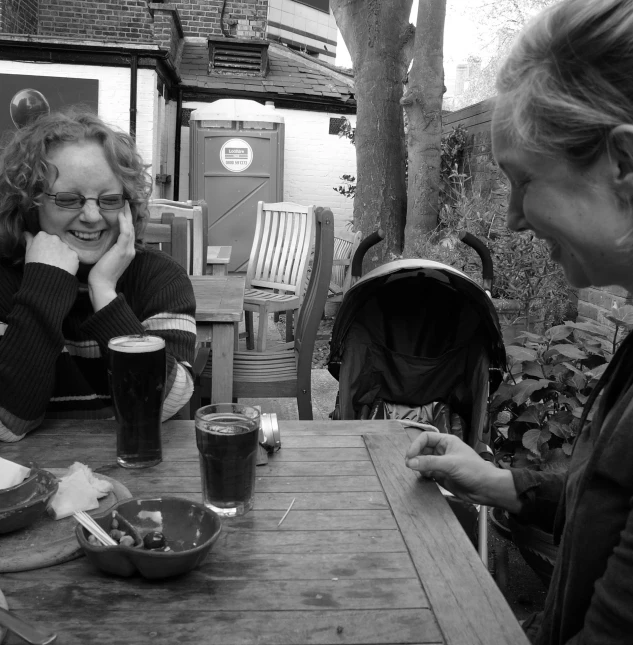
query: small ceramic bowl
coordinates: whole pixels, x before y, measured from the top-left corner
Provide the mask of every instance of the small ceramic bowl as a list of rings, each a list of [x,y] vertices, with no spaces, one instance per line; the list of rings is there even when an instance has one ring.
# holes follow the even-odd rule
[[[0,489],[0,510],[11,508],[29,499],[34,493],[37,487],[37,468],[32,465],[26,465],[32,469],[29,476],[20,483],[14,486],[8,488]]]
[[[0,534],[12,532],[25,527],[33,523],[45,512],[48,501],[58,489],[58,479],[51,473],[42,469],[35,469],[27,479],[15,488],[14,495],[18,502],[9,507],[0,507]]]
[[[158,498],[133,498],[120,502],[105,515],[93,517],[108,534],[112,528],[112,519],[117,518],[118,530],[123,530],[134,538],[135,546],[120,545],[114,546],[102,546],[88,542],[89,532],[79,524],[76,528],[76,536],[89,561],[99,569],[107,573],[127,577],[138,573],[146,579],[158,579],[181,575],[193,569],[202,562],[219,536],[221,529],[221,518],[202,504],[178,497],[162,497]],[[153,532],[163,533],[170,551],[144,549],[142,543],[146,535]]]

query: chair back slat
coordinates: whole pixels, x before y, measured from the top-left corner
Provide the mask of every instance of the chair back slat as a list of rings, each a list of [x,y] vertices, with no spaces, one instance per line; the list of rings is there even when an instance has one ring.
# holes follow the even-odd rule
[[[298,361],[311,361],[319,325],[325,306],[331,276],[334,250],[334,217],[330,208],[325,208],[316,215],[314,258],[309,281],[299,313],[296,326],[295,337],[295,351]]]
[[[301,295],[306,282],[305,278],[314,232],[314,206],[306,207],[291,203],[278,203],[270,204],[258,202],[256,229],[246,279],[246,288],[263,288],[272,289],[286,293]]]
[[[151,247],[157,247],[164,252],[169,255],[187,271],[189,266],[188,259],[188,248],[187,244],[188,234],[188,223],[186,219],[181,217],[176,217],[170,213],[166,213],[161,216],[160,222],[150,220],[146,227],[142,238],[144,243]]]
[[[336,233],[334,240],[334,255],[332,275],[330,289],[334,294],[343,294],[348,290],[351,285],[351,262],[354,254],[360,243],[362,236],[360,231],[343,230]]]
[[[188,275],[206,275],[208,239],[208,210],[206,202],[202,200],[191,202],[181,202],[163,199],[154,199],[149,202],[150,221],[160,221],[164,214],[169,213],[187,220],[187,255]]]

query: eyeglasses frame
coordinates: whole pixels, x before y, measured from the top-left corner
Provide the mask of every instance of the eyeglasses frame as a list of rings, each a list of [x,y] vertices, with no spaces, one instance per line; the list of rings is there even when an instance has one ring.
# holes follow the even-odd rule
[[[56,206],[69,210],[78,210],[84,207],[87,201],[92,200],[96,202],[99,209],[110,211],[117,210],[123,207],[125,203],[125,194],[113,194],[103,195],[97,198],[89,198],[77,193],[63,191],[55,194],[43,193],[46,195],[53,198]],[[79,206],[65,206],[58,203],[57,200],[58,195],[73,195],[78,197],[82,200]],[[123,201],[122,205],[114,207],[105,207],[101,206],[100,201],[102,198],[109,197],[115,197],[113,196],[121,197]]]

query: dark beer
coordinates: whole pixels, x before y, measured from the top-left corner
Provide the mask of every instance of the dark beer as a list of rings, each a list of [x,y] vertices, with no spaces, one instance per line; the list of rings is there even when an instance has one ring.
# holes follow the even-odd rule
[[[115,337],[109,341],[109,376],[112,399],[118,424],[117,437],[117,461],[122,467],[137,468],[155,465],[162,460],[161,421],[166,379],[166,359],[164,339],[156,336],[133,336]]]
[[[253,507],[253,499],[259,435],[259,414],[255,409],[235,404],[220,404],[201,408],[196,414],[196,438],[199,454],[204,504],[223,516],[243,515]],[[233,412],[214,411],[219,408],[233,409]]]

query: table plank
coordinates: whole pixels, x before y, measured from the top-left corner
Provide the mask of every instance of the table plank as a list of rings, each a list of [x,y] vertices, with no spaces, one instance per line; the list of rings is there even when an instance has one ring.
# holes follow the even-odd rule
[[[196,322],[238,322],[242,320],[243,314],[243,303],[245,283],[245,277],[236,275],[221,276],[215,275],[207,275],[205,276],[190,276],[196,301]]]
[[[434,483],[420,478],[404,466],[404,455],[410,442],[401,435],[382,435],[372,434],[365,437],[369,451],[399,527],[403,535],[446,640],[449,645],[492,645],[504,643],[527,644],[527,639],[498,588],[483,565],[472,545]]]
[[[440,645],[444,642],[431,609],[375,610],[266,611],[220,612],[180,611],[174,613],[166,624],[163,613],[156,611],[112,611],[104,605],[99,612],[75,604],[75,608],[60,611],[56,625],[60,643],[67,645],[112,645],[112,643],[166,645],[172,645],[176,642],[185,643],[229,645],[295,645],[300,642],[309,645]],[[33,622],[51,626],[50,613],[32,608],[24,617]],[[23,643],[11,635],[6,645],[17,645]]]

